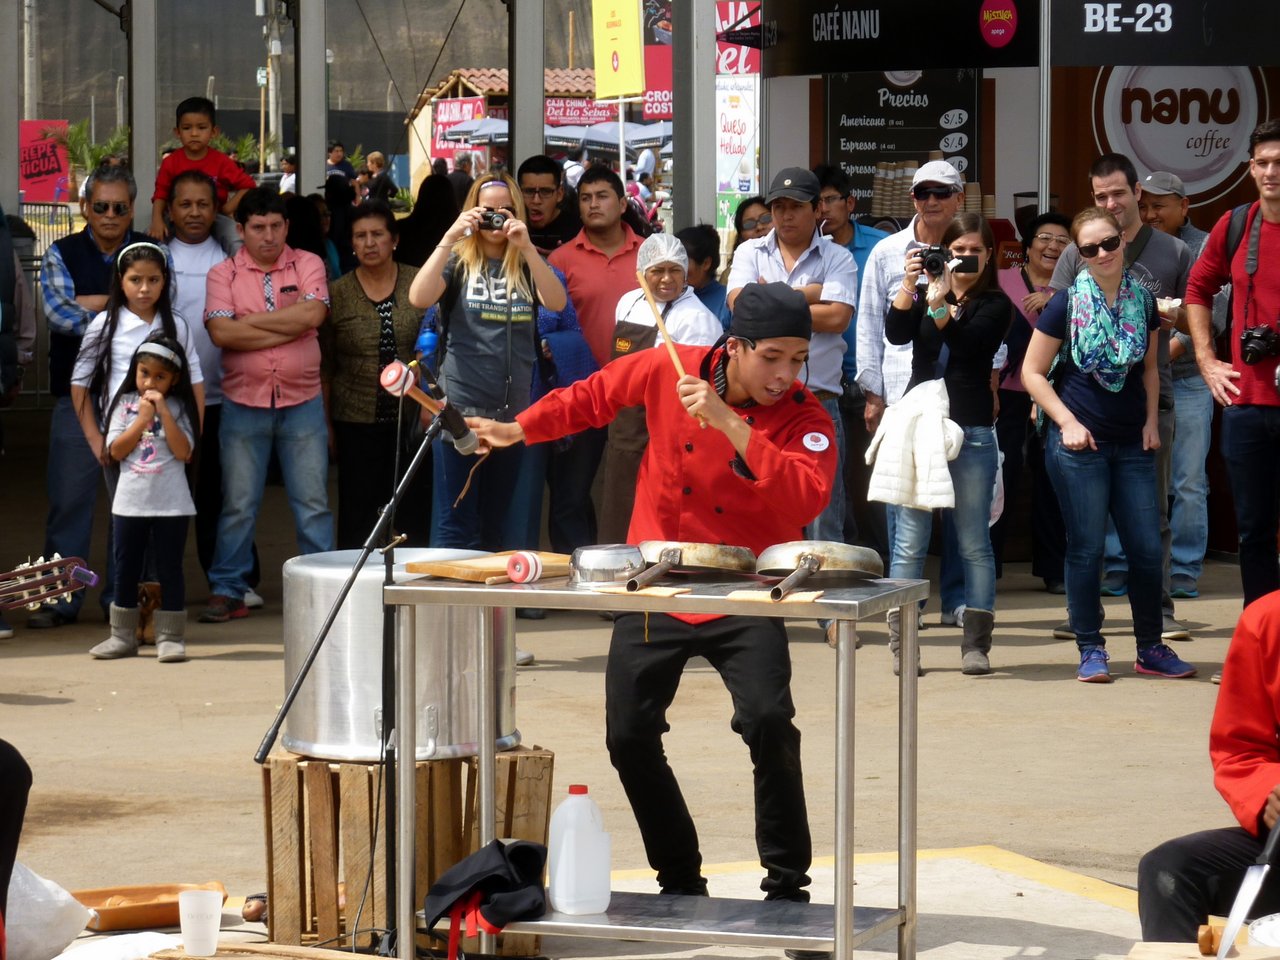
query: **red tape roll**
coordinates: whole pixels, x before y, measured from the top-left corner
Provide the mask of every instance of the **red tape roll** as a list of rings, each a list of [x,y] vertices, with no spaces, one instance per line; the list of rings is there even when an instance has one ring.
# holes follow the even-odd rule
[[[529,551],[520,551],[511,555],[507,563],[507,574],[511,581],[517,583],[524,583],[536,581],[542,576],[542,565],[541,560],[536,553]]]

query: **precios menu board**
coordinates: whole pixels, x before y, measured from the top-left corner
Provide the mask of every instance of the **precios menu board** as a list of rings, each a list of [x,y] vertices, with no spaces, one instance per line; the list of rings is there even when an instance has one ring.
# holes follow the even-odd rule
[[[937,150],[971,181],[976,177],[978,156],[977,113],[979,98],[979,71],[971,69],[948,69],[932,71],[902,71],[832,74],[827,76],[827,161],[840,165],[852,180],[857,199],[870,198],[877,161],[925,161]]]

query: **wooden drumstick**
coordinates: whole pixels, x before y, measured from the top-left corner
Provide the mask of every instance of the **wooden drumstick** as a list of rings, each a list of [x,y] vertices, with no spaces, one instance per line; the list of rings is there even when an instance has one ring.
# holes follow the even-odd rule
[[[637,271],[636,275],[641,289],[647,302],[653,313],[657,328],[662,338],[675,369],[679,377],[685,376],[685,372],[674,343],[666,327],[653,295],[642,271]]]

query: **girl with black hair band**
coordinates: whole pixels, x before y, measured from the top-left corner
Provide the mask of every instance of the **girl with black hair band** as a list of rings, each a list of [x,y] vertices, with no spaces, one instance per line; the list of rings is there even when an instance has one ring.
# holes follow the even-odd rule
[[[143,342],[134,353],[126,376],[107,409],[106,450],[121,468],[112,503],[114,546],[115,603],[110,608],[111,635],[89,651],[97,659],[116,659],[137,654],[138,587],[146,554],[150,548],[161,585],[161,605],[154,615],[158,662],[186,661],[183,557],[189,520],[196,512],[185,470],[195,448],[199,410],[188,376],[188,357],[178,340],[160,334]]]
[[[118,255],[105,310],[94,318],[87,327],[73,369],[70,388],[73,407],[90,447],[105,467],[113,462],[104,442],[107,404],[126,380],[132,356],[141,343],[157,332],[180,342],[191,363],[188,375],[202,420],[204,396],[203,377],[194,340],[186,320],[174,313],[172,306],[172,271],[167,251],[153,242],[136,242],[125,247]],[[115,482],[108,476],[108,488],[111,492]]]

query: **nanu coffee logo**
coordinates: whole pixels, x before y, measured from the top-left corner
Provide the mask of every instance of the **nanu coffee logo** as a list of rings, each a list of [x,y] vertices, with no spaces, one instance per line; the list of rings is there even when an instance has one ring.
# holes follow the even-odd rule
[[[1100,152],[1119,152],[1131,157],[1141,176],[1155,169],[1179,175],[1197,206],[1226,194],[1247,174],[1248,138],[1252,130],[1269,115],[1269,100],[1265,79],[1257,68],[1216,66],[1141,66],[1137,67],[1106,67],[1099,71],[1093,95],[1094,138]]]

